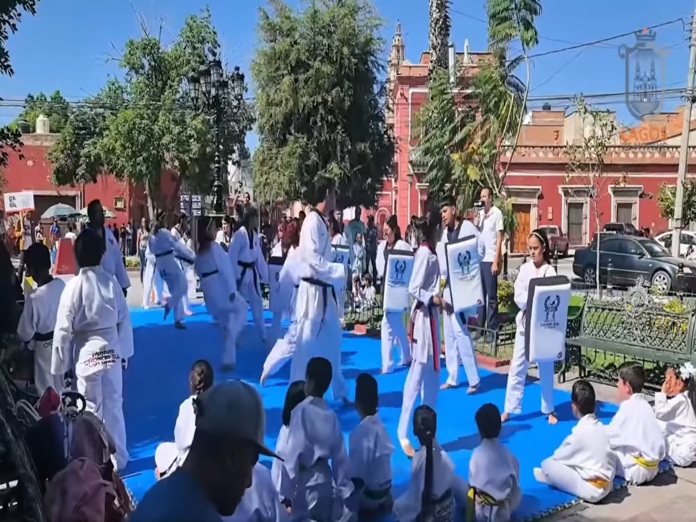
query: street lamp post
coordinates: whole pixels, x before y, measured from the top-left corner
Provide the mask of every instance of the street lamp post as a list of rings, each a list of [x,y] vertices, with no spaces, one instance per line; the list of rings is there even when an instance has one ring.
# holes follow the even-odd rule
[[[234,117],[241,111],[245,89],[244,75],[236,65],[231,73],[225,74],[221,61],[214,54],[207,63],[203,64],[198,72],[188,80],[188,92],[196,109],[211,116],[215,134],[215,163],[213,185],[213,215],[220,217],[226,215],[226,199],[223,194],[223,168],[227,168],[228,155],[223,154],[222,141],[222,128],[225,122],[225,117]]]

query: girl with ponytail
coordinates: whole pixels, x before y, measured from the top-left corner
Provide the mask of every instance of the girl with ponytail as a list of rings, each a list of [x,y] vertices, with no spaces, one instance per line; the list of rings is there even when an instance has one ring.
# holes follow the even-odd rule
[[[455,504],[460,508],[466,507],[467,486],[464,480],[454,474],[454,463],[436,440],[437,418],[436,412],[428,406],[423,405],[416,408],[413,417],[413,432],[421,446],[412,461],[410,483],[407,491],[395,501],[394,512],[400,522],[453,522],[455,518]]]

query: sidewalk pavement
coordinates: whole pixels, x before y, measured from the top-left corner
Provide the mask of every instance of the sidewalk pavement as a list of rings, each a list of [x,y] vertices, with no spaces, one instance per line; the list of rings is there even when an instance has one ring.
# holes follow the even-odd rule
[[[696,467],[686,469],[678,468],[662,474],[651,484],[636,487],[632,486],[614,492],[599,505],[580,504],[570,509],[542,518],[547,522],[629,522],[672,522],[676,520],[696,520],[695,510],[696,506]],[[605,402],[616,403],[616,387],[592,383],[596,391],[598,400]],[[566,383],[557,383],[555,387],[569,392],[572,388],[574,376],[569,375]],[[502,373],[507,373],[508,367],[494,369]],[[536,370],[530,370],[530,376],[537,377]]]

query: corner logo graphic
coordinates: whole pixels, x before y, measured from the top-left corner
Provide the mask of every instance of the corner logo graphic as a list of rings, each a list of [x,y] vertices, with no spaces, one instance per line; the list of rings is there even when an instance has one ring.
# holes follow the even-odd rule
[[[625,45],[619,47],[619,56],[625,61],[625,102],[630,113],[639,120],[645,116],[659,111],[663,103],[664,95],[665,62],[666,50],[655,45],[656,34],[653,30],[644,29],[635,34],[636,44],[632,48]]]

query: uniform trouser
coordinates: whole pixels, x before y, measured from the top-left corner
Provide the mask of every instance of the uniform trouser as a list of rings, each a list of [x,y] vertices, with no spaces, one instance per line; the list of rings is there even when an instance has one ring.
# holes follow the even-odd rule
[[[459,360],[461,360],[467,379],[469,387],[475,387],[480,383],[475,352],[467,326],[461,322],[460,314],[453,313],[451,314],[443,313],[446,366],[448,373],[447,383],[453,386],[458,385],[458,378]]]
[[[281,338],[276,341],[263,366],[263,372],[266,376],[270,376],[276,373],[287,363],[291,360],[295,352],[295,348],[297,332],[297,324],[293,319],[284,337]]]
[[[241,329],[240,326],[243,326],[242,318],[230,314],[221,318],[217,318],[218,326],[221,331],[223,346],[222,363],[225,365],[236,365],[236,349],[237,339]]]
[[[267,337],[264,319],[264,310],[263,301],[259,292],[254,282],[243,280],[239,287],[239,292],[247,302],[251,310],[254,323],[257,330],[262,340],[265,342]]]
[[[269,338],[275,343],[276,341],[280,340],[282,333],[282,326],[283,312],[280,310],[272,310],[272,322],[271,322]]]
[[[408,428],[411,423],[412,414],[415,408],[417,396],[420,394],[421,400],[421,404],[429,406],[436,410],[438,392],[439,390],[439,373],[435,370],[433,361],[431,356],[426,364],[415,360],[411,364],[404,386],[402,409],[399,420],[398,425],[397,435],[400,440],[408,440]]]
[[[681,467],[690,467],[696,460],[696,441],[685,439],[680,439],[677,435],[672,435],[666,438],[668,459],[676,466]]]
[[[395,312],[390,312],[384,311],[381,327],[382,372],[388,372],[393,364],[393,350],[394,344],[398,344],[400,355],[400,363],[403,365],[409,364],[411,360],[410,347],[406,331],[403,314]]]
[[[522,401],[529,363],[526,357],[524,332],[518,328],[515,337],[513,356],[510,365],[508,376],[504,411],[509,414],[516,414],[521,412],[522,406]],[[541,412],[547,415],[554,412],[553,382],[554,372],[554,361],[537,362],[541,389]]]
[[[615,453],[616,476],[623,478],[629,483],[635,485],[640,485],[652,481],[657,475],[659,471],[659,467],[657,465],[653,467],[644,467],[635,462],[632,457],[623,454]],[[625,462],[629,462],[629,464],[625,464]]]
[[[162,276],[165,283],[166,283],[170,293],[170,298],[167,303],[167,307],[174,309],[174,318],[176,322],[182,321],[184,317],[184,307],[183,298],[187,291],[187,281],[183,271],[178,270],[174,272],[167,272]]]
[[[102,421],[114,442],[116,451],[115,456],[117,470],[121,470],[126,467],[129,457],[126,442],[126,430],[123,409],[122,378],[122,369],[120,360],[118,360],[110,367],[85,377],[77,376],[77,390],[85,397],[87,404],[87,411],[91,412]]]
[[[557,461],[552,458],[547,458],[542,462],[541,467],[542,472],[548,484],[562,491],[578,497],[587,502],[592,503],[597,503],[607,496],[613,490],[613,482],[609,480],[604,488],[599,488],[579,476],[577,471],[566,465]]]
[[[190,266],[181,261],[181,266],[185,281],[185,291],[181,299],[182,306],[185,311],[189,309],[189,270],[191,270]]]
[[[151,303],[150,299],[153,288],[155,292],[155,303],[161,303],[164,283],[161,277],[157,272],[155,262],[150,261],[146,261],[145,269],[143,275],[143,306],[147,308]]]

